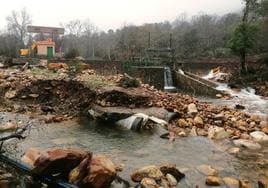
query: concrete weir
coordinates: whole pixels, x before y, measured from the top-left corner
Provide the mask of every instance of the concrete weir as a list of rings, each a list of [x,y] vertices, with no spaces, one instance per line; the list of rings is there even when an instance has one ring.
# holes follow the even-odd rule
[[[196,75],[189,72],[185,72],[181,70],[179,71],[175,71],[176,76],[176,80],[177,88],[189,91],[199,95],[206,95],[214,97],[218,94],[224,94],[223,92],[216,89],[217,86],[219,86],[215,83],[204,79]]]

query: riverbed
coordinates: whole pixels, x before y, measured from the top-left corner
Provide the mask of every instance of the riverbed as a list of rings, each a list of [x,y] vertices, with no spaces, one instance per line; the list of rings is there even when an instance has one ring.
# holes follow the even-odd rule
[[[19,120],[23,123],[31,123],[32,127],[28,137],[22,141],[17,141],[17,146],[14,150],[14,140],[5,145],[9,147],[8,152],[13,157],[19,159],[28,148],[35,147],[43,149],[54,147],[70,147],[81,148],[92,152],[95,154],[107,154],[117,164],[123,165],[123,170],[120,174],[122,177],[130,181],[130,173],[137,168],[142,167],[147,165],[158,164],[169,162],[177,164],[177,167],[186,174],[186,178],[179,183],[178,187],[194,187],[197,185],[200,187],[206,187],[205,182],[206,176],[197,170],[198,166],[203,165],[209,165],[218,170],[221,177],[227,177],[244,178],[256,183],[257,180],[265,173],[262,164],[268,157],[268,147],[264,145],[262,151],[255,152],[243,150],[237,155],[232,155],[228,153],[228,149],[233,147],[232,142],[225,140],[216,142],[204,137],[192,137],[180,138],[172,142],[159,138],[159,133],[155,132],[148,132],[138,133],[113,125],[91,121],[86,118],[82,118],[78,120],[59,123],[47,124],[40,122],[35,119],[31,119],[24,115],[0,113],[0,117],[5,121],[15,119]]]

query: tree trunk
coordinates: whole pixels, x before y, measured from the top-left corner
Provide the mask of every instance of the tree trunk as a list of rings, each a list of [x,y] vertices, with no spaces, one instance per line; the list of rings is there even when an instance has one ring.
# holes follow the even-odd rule
[[[240,59],[241,67],[241,74],[246,74],[247,73],[246,58],[246,54],[243,50],[243,53],[242,51],[240,55],[241,61]]]

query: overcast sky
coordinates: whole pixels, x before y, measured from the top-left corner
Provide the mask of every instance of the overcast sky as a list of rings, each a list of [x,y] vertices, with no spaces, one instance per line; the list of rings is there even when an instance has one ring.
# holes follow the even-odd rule
[[[38,0],[2,0],[0,7],[0,28],[2,29],[6,24],[5,18],[10,14],[12,10],[19,10],[25,7],[32,16],[33,20],[33,25],[52,26],[59,26],[59,23],[63,22],[67,22],[73,19],[82,19],[80,20],[88,19],[102,30],[115,29],[121,27],[124,23],[128,23],[140,25],[146,22],[159,22],[167,20],[172,21],[181,13],[186,12],[188,16],[191,16],[202,12],[210,14],[217,14],[221,15],[229,12],[240,11],[242,7],[242,0],[46,0],[42,1]]]

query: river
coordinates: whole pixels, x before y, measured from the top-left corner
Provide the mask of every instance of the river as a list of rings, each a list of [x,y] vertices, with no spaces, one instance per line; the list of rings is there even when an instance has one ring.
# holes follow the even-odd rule
[[[151,132],[137,133],[114,125],[106,124],[98,124],[85,118],[75,121],[69,121],[60,123],[48,124],[41,123],[24,115],[0,113],[0,117],[4,121],[15,119],[19,120],[23,123],[31,122],[32,126],[30,133],[25,140],[17,142],[17,146],[14,151],[14,142],[9,142],[6,147],[9,152],[14,158],[19,159],[26,150],[31,147],[35,147],[43,149],[53,147],[72,147],[85,149],[97,154],[107,154],[117,164],[124,164],[124,170],[119,174],[126,179],[130,180],[129,175],[134,169],[148,165],[154,164],[156,165],[167,162],[176,163],[178,168],[186,174],[186,178],[179,183],[178,187],[195,187],[196,184],[201,188],[206,187],[205,182],[206,176],[197,170],[197,166],[205,164],[210,165],[214,168],[218,169],[221,177],[229,176],[248,179],[254,183],[264,172],[260,164],[263,160],[268,158],[268,147],[264,146],[264,149],[260,152],[251,152],[244,150],[237,155],[232,155],[227,152],[229,148],[233,147],[231,142],[227,140],[215,142],[205,137],[194,137],[180,138],[171,143],[166,140],[160,139],[157,132]]]

